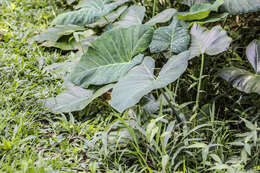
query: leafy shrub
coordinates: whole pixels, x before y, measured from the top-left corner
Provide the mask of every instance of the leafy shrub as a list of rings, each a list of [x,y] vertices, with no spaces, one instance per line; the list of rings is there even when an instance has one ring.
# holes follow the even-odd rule
[[[61,71],[66,72],[63,76],[66,90],[54,98],[42,100],[46,107],[55,113],[68,113],[82,110],[95,99],[106,93],[112,97],[108,99],[109,105],[119,112],[110,127],[102,135],[102,151],[107,155],[112,154],[107,151],[131,144],[127,151],[118,151],[125,156],[125,152],[136,156],[139,161],[133,161],[145,166],[147,172],[152,172],[158,165],[163,172],[178,171],[181,164],[185,165],[184,157],[190,165],[197,159],[201,162],[203,166],[195,167],[189,165],[193,169],[206,171],[223,170],[230,172],[242,172],[251,161],[248,157],[252,155],[251,149],[259,154],[259,150],[256,145],[259,141],[257,123],[253,124],[245,119],[241,119],[252,132],[240,135],[237,142],[225,142],[232,139],[221,139],[220,135],[227,129],[228,123],[215,122],[215,104],[205,105],[200,104],[201,89],[203,84],[205,63],[206,59],[221,54],[229,49],[232,39],[221,26],[215,26],[209,29],[200,25],[226,19],[228,15],[251,12],[259,10],[257,0],[252,4],[242,0],[231,1],[227,0],[218,0],[214,1],[204,0],[187,0],[180,2],[190,6],[189,12],[179,12],[171,7],[155,15],[154,10],[152,16],[147,15],[145,6],[125,0],[114,1],[108,0],[93,0],[89,1],[80,1],[78,5],[74,6],[75,10],[57,16],[52,23],[52,28],[34,39],[44,46],[50,42],[54,45],[62,43],[71,45],[71,40],[77,45],[79,60],[61,64]],[[197,81],[190,88],[197,86],[195,101],[180,104],[176,100],[176,92],[179,86],[179,79],[187,70],[192,61],[200,56],[199,76],[191,76]],[[248,93],[253,92],[259,93],[258,75],[233,67],[221,71],[220,76],[230,82],[240,90]],[[247,50],[247,57],[258,74],[259,47],[259,41],[252,41]],[[228,150],[220,144],[220,141],[231,147],[236,146],[244,146],[240,157],[234,158],[227,154]],[[132,112],[145,111],[150,118],[148,124],[144,116],[138,119],[134,116],[128,115]],[[162,114],[174,115],[174,120],[169,121]],[[203,119],[204,114],[210,114],[210,120]],[[216,148],[221,155],[212,152]],[[207,135],[207,140],[203,141],[203,135]],[[160,115],[151,119],[154,114]],[[121,138],[115,141],[114,136]]]

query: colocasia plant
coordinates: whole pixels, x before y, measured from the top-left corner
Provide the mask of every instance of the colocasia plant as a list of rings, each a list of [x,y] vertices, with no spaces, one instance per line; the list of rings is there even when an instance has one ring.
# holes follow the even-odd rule
[[[59,67],[63,74],[66,90],[56,97],[43,100],[44,104],[53,112],[57,113],[78,111],[83,109],[95,99],[108,91],[112,91],[109,103],[115,110],[121,113],[138,104],[142,106],[141,101],[149,97],[155,101],[162,97],[167,104],[175,111],[177,110],[173,92],[172,85],[186,70],[190,60],[196,57],[201,58],[201,63],[197,86],[197,94],[193,110],[196,114],[199,110],[201,83],[202,85],[205,58],[219,54],[227,50],[232,40],[224,29],[219,26],[208,29],[200,25],[207,23],[214,22],[224,19],[230,14],[237,14],[258,11],[260,7],[259,0],[248,1],[244,0],[187,0],[180,2],[191,7],[188,12],[179,12],[171,7],[153,16],[146,16],[146,7],[139,5],[135,5],[129,0],[97,0],[87,1],[83,0],[73,7],[76,10],[58,15],[52,22],[52,27],[34,39],[43,46],[59,48],[63,50],[78,50],[76,61],[72,60],[68,63],[62,63]],[[220,75],[239,89],[246,92],[259,92],[258,81],[259,41],[253,41],[247,49],[247,55],[257,74],[255,74],[233,67],[222,71]],[[71,4],[77,2],[72,0]],[[153,104],[158,106],[161,104]]]

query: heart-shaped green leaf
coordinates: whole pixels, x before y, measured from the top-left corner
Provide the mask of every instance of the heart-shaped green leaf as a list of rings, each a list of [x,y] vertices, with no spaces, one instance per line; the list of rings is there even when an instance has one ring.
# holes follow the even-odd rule
[[[246,50],[246,54],[249,61],[253,67],[256,73],[260,73],[260,40],[255,40],[251,42],[248,46]]]
[[[69,12],[61,14],[54,19],[52,23],[54,25],[67,25],[71,24],[76,25],[83,26],[94,23],[95,22],[101,17],[106,15],[115,9],[119,6],[126,2],[127,1],[119,1],[121,0],[114,2],[99,0],[95,0],[88,2],[85,7],[78,10]]]
[[[163,66],[157,78],[154,75],[154,71],[155,61],[150,57],[146,57],[143,62],[143,63],[137,66],[132,69],[122,78],[119,81],[115,86],[112,92],[112,98],[110,104],[118,111],[122,113],[124,110],[134,105],[139,102],[142,97],[146,95],[153,90],[165,87],[169,84],[173,82],[180,77],[180,75],[187,69],[189,54],[189,50],[180,54],[169,59],[167,63]]]
[[[156,30],[155,31],[153,37],[152,42],[150,46],[150,50],[152,53],[156,53],[161,52],[167,49],[175,53],[179,53],[184,51],[187,50],[189,44],[190,38],[189,34],[187,29],[180,24],[177,18],[174,18],[172,23],[168,26],[164,27],[161,27]]]
[[[260,94],[260,75],[254,74],[245,70],[234,67],[230,67],[230,68],[223,69],[219,74],[220,76],[228,82],[232,84],[232,86],[236,88],[241,91],[248,93],[256,93]]]
[[[221,26],[216,26],[214,27],[210,30],[209,31],[205,28],[196,23],[194,23],[192,28],[191,31],[191,39],[192,37],[190,49],[191,53],[191,58],[195,57],[201,54],[214,55],[216,55],[228,49],[230,44],[232,40],[229,36],[228,38],[227,32],[220,27]]]
[[[120,28],[116,29],[106,32],[94,41],[92,43],[85,54],[81,58],[79,62],[74,69],[71,74],[71,81],[77,85],[82,85],[80,86],[85,87],[90,84],[96,85],[100,85],[109,83],[117,81],[123,75],[130,69],[134,66],[141,63],[143,56],[141,55],[137,56],[132,60],[134,56],[142,52],[148,48],[152,38],[153,32],[153,27],[146,25],[138,25],[127,28]]]
[[[197,3],[195,4],[191,7],[189,12],[184,12],[178,13],[178,18],[182,20],[192,21],[193,20],[200,20],[205,18],[208,17],[211,11],[218,11],[218,9],[224,2],[224,0],[216,0],[213,4],[207,3]]]
[[[88,90],[75,86],[69,86],[65,91],[54,98],[49,98],[45,100],[43,100],[44,105],[54,113],[66,113],[70,112],[79,111],[83,109],[96,98],[102,95],[114,87],[112,83],[101,88],[94,92],[92,91],[94,90]]]
[[[137,5],[133,5],[128,8],[120,18],[121,19],[117,22],[116,22],[113,24],[114,28],[121,27],[129,27],[129,26],[142,24],[143,18],[144,20],[145,11],[146,11],[145,7]]]
[[[159,13],[153,17],[147,22],[144,24],[156,25],[154,24],[160,23],[164,23],[170,20],[171,20],[171,19],[177,12],[176,10],[172,8],[167,8],[169,9],[166,9],[163,11]]]
[[[253,12],[260,11],[260,0],[225,0],[225,2],[223,6],[223,9],[231,14],[239,14]]]

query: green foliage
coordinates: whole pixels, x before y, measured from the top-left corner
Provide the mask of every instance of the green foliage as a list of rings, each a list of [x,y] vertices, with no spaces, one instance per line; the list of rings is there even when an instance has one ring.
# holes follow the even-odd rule
[[[191,31],[191,38],[192,36],[190,49],[191,53],[191,58],[198,56],[202,54],[212,55],[216,55],[228,49],[232,39],[227,35],[226,31],[221,28],[222,27],[217,26],[213,28],[209,31],[205,28],[195,23],[192,28]]]
[[[260,70],[260,56],[259,58],[260,52],[260,41],[258,40],[254,40],[249,44],[247,48],[246,53],[248,59],[255,71],[255,74],[252,73],[248,71],[234,67],[230,67],[222,70],[219,74],[222,78],[229,82],[235,87],[241,91],[248,93],[252,93],[254,92],[260,94],[260,78],[259,74]]]
[[[57,14],[63,13],[64,9],[82,9],[97,0],[76,0],[39,0],[35,1],[17,0],[0,0],[0,164],[0,172],[103,172],[212,172],[247,173],[259,172],[260,154],[259,94],[249,94],[238,91],[217,76],[217,71],[226,66],[235,66],[239,69],[254,69],[256,73],[247,72],[256,76],[258,72],[258,42],[251,40],[260,38],[258,24],[258,13],[227,17],[227,13],[213,12],[205,19],[188,22],[179,21],[179,27],[195,30],[198,39],[205,38],[216,38],[208,45],[204,45],[205,40],[201,42],[205,49],[199,53],[201,58],[193,58],[189,60],[188,54],[191,44],[187,44],[188,51],[178,54],[170,50],[170,46],[161,52],[153,53],[149,50],[154,31],[163,27],[170,27],[171,19],[177,17],[179,11],[185,11],[188,7],[177,1],[162,0],[158,1],[139,0],[130,1],[99,17],[93,23],[78,27],[84,29],[66,33],[62,31],[52,35],[55,40],[44,40],[39,46],[31,41],[37,33],[43,33]],[[130,57],[130,62],[139,57],[140,61],[112,84],[104,85],[74,86],[69,79],[71,72],[88,53],[95,39],[101,39],[106,34],[138,27],[148,27],[149,39],[137,37],[137,31],[122,44],[116,44],[118,48],[129,47],[128,41],[144,40],[148,42],[145,49]],[[118,101],[115,96],[116,87],[138,69],[148,62],[153,64],[154,68],[147,67],[152,84],[135,88],[138,81],[143,82],[141,72],[135,75],[136,81],[128,83],[126,92],[120,103],[124,104],[130,99],[136,101],[120,115],[110,104],[114,100]],[[127,18],[128,7],[137,6],[144,9],[131,14],[140,14],[141,18]],[[42,47],[49,44],[63,49],[60,44],[76,51],[63,51],[59,49]],[[38,102],[49,97],[49,106],[55,114]],[[114,25],[123,19],[134,22],[122,27]],[[146,86],[159,88],[144,93]],[[122,37],[115,34],[104,38],[112,39]],[[190,35],[192,44],[196,35],[192,31]],[[98,1],[108,5],[117,1]],[[220,43],[224,45],[218,51],[214,50]],[[251,63],[246,63],[245,51]],[[104,71],[99,77],[106,76],[108,71]],[[103,40],[109,48],[110,40]],[[55,111],[59,104],[63,110]],[[138,101],[133,94],[138,92]],[[187,54],[184,59],[180,58],[182,54]],[[96,60],[100,57],[96,56],[91,60]],[[244,50],[250,42],[249,49]],[[139,25],[133,25],[137,20]],[[59,26],[49,26],[54,29]],[[125,54],[131,55],[131,50]],[[207,54],[214,51],[214,55]],[[107,58],[108,54],[102,53]],[[141,43],[139,48],[143,48]]]
[[[223,6],[223,9],[231,14],[240,14],[244,13],[255,12],[260,10],[260,1],[258,0],[249,0],[251,1],[245,0],[225,0],[225,2]]]
[[[224,2],[224,0],[216,0],[213,4],[207,3],[196,3],[193,5],[191,7],[189,12],[186,12],[178,13],[178,18],[182,20],[192,21],[193,20],[200,20],[205,18],[208,17],[211,11],[218,11],[218,9]]]
[[[169,21],[177,12],[175,9],[169,8],[167,9],[166,9],[163,11],[159,13],[153,17],[147,22],[145,23],[147,24],[154,25],[158,23],[164,23]]]
[[[185,27],[181,25],[177,18],[174,18],[172,22],[169,26],[163,27],[159,27],[159,28],[155,30],[152,41],[150,45],[150,49],[151,53],[156,53],[161,52],[168,49],[169,50],[174,53],[180,53],[188,49],[189,41],[190,41],[190,37],[188,33],[188,31]]]
[[[150,57],[146,57],[141,65],[137,66],[132,69],[121,79],[119,81],[115,86],[113,90],[112,95],[111,105],[117,110],[122,113],[123,111],[139,102],[141,98],[149,93],[153,90],[165,87],[179,78],[182,73],[186,70],[188,64],[189,52],[184,52],[176,56],[171,57],[168,61],[162,68],[157,78],[154,75],[154,68],[155,64],[154,60]]]
[[[43,104],[47,107],[53,112],[58,113],[79,111],[82,110],[89,104],[98,97],[99,97],[111,89],[114,86],[111,84],[103,87],[95,91],[93,90],[89,90],[83,89],[79,87],[70,85],[65,91],[54,98],[49,98],[45,100],[43,100]]]
[[[100,85],[109,83],[117,81],[121,77],[130,69],[134,66],[141,63],[143,57],[142,55],[136,56],[133,60],[132,58],[136,55],[142,52],[147,49],[149,45],[152,38],[153,30],[150,26],[141,25],[138,25],[127,28],[121,28],[115,29],[105,33],[93,42],[88,50],[81,58],[79,62],[74,69],[71,74],[71,81],[76,84],[85,87],[90,84]]]
[[[114,2],[110,2],[110,0],[106,0],[104,1],[100,0],[96,0],[94,1],[90,1],[86,3],[84,3],[79,7],[77,8],[82,8],[79,10],[65,13],[61,14],[54,19],[52,23],[54,25],[68,25],[68,24],[84,26],[95,22],[102,17],[106,15],[118,7],[126,2],[126,0],[121,0]]]

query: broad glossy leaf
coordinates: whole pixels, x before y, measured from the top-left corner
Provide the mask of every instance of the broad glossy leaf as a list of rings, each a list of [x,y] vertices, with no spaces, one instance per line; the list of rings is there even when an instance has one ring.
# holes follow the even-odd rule
[[[211,11],[218,11],[218,9],[224,2],[224,0],[216,0],[213,4],[207,3],[197,3],[195,4],[191,7],[189,12],[182,12],[178,13],[178,18],[182,20],[192,21],[193,20],[200,20],[205,18],[208,17]]]
[[[191,6],[197,3],[207,3],[214,2],[214,0],[183,0],[180,2],[189,6]]]
[[[88,26],[93,28],[98,26],[99,27],[103,27],[108,24],[111,23],[113,23],[116,19],[120,17],[120,16],[127,8],[127,6],[123,6],[119,8],[115,11],[114,11],[103,17],[102,17],[94,23],[93,23],[89,25]]]
[[[188,31],[188,30],[179,23],[178,19],[174,18],[173,22],[168,26],[164,27],[161,27],[156,30],[155,31],[153,37],[152,42],[150,46],[150,51],[153,53],[161,52],[167,49],[169,49],[173,52],[175,53],[179,53],[184,51],[187,50],[189,44],[190,38]]]
[[[249,61],[253,67],[256,73],[260,73],[260,40],[255,40],[251,42],[248,46],[246,50],[246,54]]]
[[[197,23],[201,25],[208,23],[218,22],[219,21],[225,18],[230,14],[228,13],[219,13],[221,14],[216,13],[216,14],[211,15],[208,17],[204,19],[196,21],[191,22],[188,27],[188,28],[193,27],[191,26],[195,23]]]
[[[85,86],[89,84],[100,85],[109,83],[117,81],[123,75],[130,69],[134,66],[141,63],[144,55],[139,55],[132,59],[136,55],[142,52],[148,48],[152,38],[153,33],[153,29],[151,26],[143,25],[137,25],[127,28],[120,28],[116,29],[106,32],[94,41],[92,43],[91,47],[89,47],[87,51],[81,58],[80,62],[76,66],[72,72],[71,77],[71,81],[77,85]]]
[[[112,92],[112,98],[110,103],[115,109],[121,113],[128,108],[133,106],[139,102],[141,98],[149,93],[153,90],[157,89],[162,88],[173,82],[180,77],[180,76],[186,69],[188,64],[189,52],[187,51],[180,54],[169,59],[167,63],[165,64],[157,77],[154,76],[154,72],[155,62],[151,57],[146,57],[141,65],[139,65],[130,70],[124,77],[120,79],[118,83],[115,86]]]
[[[67,25],[71,24],[76,25],[83,26],[94,23],[95,22],[101,17],[106,15],[124,3],[126,2],[124,1],[118,1],[110,3],[110,1],[97,0],[93,0],[86,4],[86,6],[85,6],[79,10],[69,12],[61,14],[55,18],[53,22],[51,23],[54,25]]]
[[[196,23],[194,23],[192,28],[191,31],[191,44],[190,48],[191,54],[191,58],[192,58],[201,54],[204,53],[208,55],[216,55],[228,49],[230,44],[232,40],[229,36],[228,38],[227,32],[220,27],[221,26],[217,26],[213,27],[210,31]]]
[[[225,0],[225,2],[223,6],[223,9],[231,14],[239,14],[253,12],[260,11],[260,0]]]
[[[69,86],[65,91],[54,98],[50,98],[43,101],[45,106],[50,109],[53,113],[66,113],[70,112],[79,111],[83,109],[90,103],[95,99],[100,96],[107,92],[108,90],[112,89],[114,85],[112,83],[101,88],[94,92],[93,90],[88,90],[81,88],[77,86]]]
[[[85,30],[85,28],[80,26],[72,25],[63,26],[65,25],[60,25],[58,26],[57,26],[50,28],[45,32],[35,37],[34,38],[35,41],[39,42],[50,41],[55,42],[59,40],[59,38],[60,38],[65,35],[71,35],[73,32]]]
[[[234,67],[230,67],[223,70],[219,73],[220,77],[221,77],[234,86],[232,87],[234,87],[241,91],[248,93],[256,93],[260,94],[260,75],[254,74],[245,70]]]
[[[137,5],[132,5],[134,6],[130,6],[120,18],[121,19],[117,22],[116,22],[113,24],[115,28],[120,27],[129,27],[129,26],[142,24],[143,18],[144,20],[145,10],[146,12],[145,7]]]
[[[73,8],[77,9],[84,8],[92,7],[93,6],[100,9],[102,7],[103,7],[108,4],[113,5],[112,3],[115,2],[120,3],[122,4],[131,1],[129,0],[82,0]]]
[[[73,36],[62,37],[57,41],[56,42],[52,41],[46,41],[40,45],[42,46],[49,47],[53,47],[58,48],[64,50],[79,50],[86,51],[86,50],[91,43],[92,42],[98,37],[96,36],[92,36],[95,34],[93,30],[87,30],[83,32],[75,32],[74,31]]]
[[[67,41],[68,40],[55,42],[49,41],[47,41],[41,44],[41,46],[47,47],[51,47],[58,48],[65,51],[74,50],[78,50],[82,49],[86,50],[89,45],[91,45],[91,41],[92,43],[96,38],[95,36],[91,36],[91,37],[80,39],[80,41],[77,41],[74,39]]]
[[[159,13],[153,17],[147,22],[144,24],[156,25],[154,24],[160,23],[164,23],[169,21],[177,12],[176,10],[172,8],[169,8]]]

